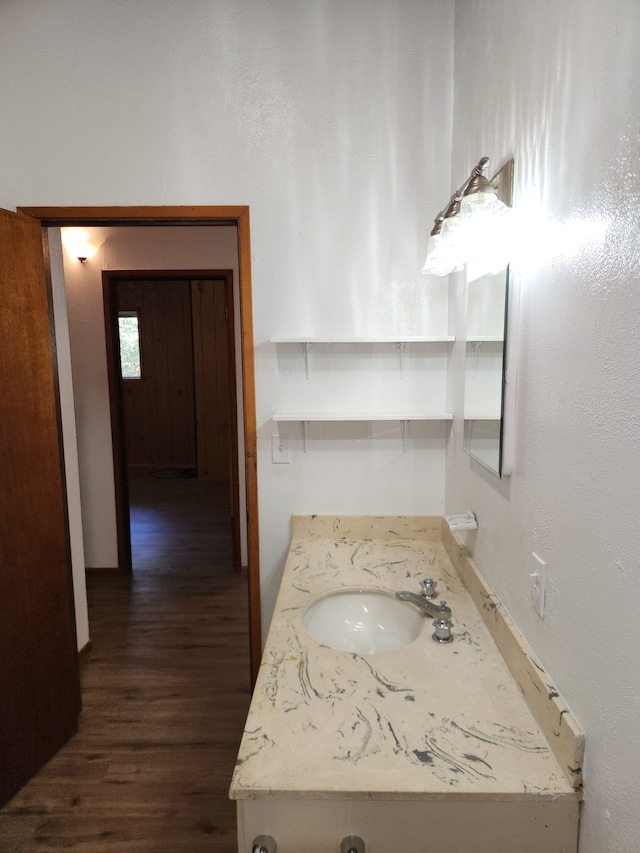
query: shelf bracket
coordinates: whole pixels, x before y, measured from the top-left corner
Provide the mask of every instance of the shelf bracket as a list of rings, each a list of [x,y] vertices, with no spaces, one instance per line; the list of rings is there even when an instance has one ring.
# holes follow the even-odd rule
[[[312,345],[310,342],[304,342],[302,345],[304,350],[306,379],[308,380],[310,378],[309,363],[309,357]]]
[[[408,438],[409,420],[401,420],[401,432],[402,436],[403,452],[406,453],[407,451]]]
[[[407,346],[406,342],[397,342],[396,345],[398,352],[399,361],[400,377],[401,379],[404,378],[404,365]]]
[[[307,453],[308,431],[309,425],[309,421],[305,420],[303,423],[303,449],[304,453]]]

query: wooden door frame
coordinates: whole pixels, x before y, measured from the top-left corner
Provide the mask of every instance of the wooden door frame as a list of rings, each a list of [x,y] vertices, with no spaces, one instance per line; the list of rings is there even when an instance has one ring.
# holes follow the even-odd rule
[[[229,269],[119,270],[102,270],[103,302],[104,312],[114,471],[119,572],[128,575],[132,572],[131,542],[127,463],[125,444],[124,420],[117,317],[117,282],[134,280],[147,281],[178,280],[189,283],[199,279],[214,279],[223,283],[225,293],[228,372],[229,385],[227,390],[230,420],[230,459],[234,462],[230,466],[230,494],[232,530],[232,551],[234,568],[239,571],[241,566],[239,516],[239,460],[236,378],[235,339],[233,295],[233,271]]]
[[[249,629],[252,681],[257,677],[261,656],[261,618],[260,593],[258,496],[257,489],[257,442],[251,273],[250,218],[248,206],[175,206],[95,207],[19,207],[18,211],[39,221],[43,229],[50,227],[91,226],[157,226],[234,225],[237,229],[238,243],[240,314],[245,452],[245,470],[247,506],[248,590],[249,606]],[[49,259],[45,257],[45,263],[48,269]]]

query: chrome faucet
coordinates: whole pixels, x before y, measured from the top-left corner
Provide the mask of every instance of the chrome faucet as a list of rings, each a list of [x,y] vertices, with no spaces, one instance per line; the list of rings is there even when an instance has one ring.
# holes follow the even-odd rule
[[[408,591],[400,591],[396,592],[396,598],[403,601],[408,601],[412,603],[416,606],[427,616],[434,619],[444,616],[448,618],[451,616],[451,609],[447,606],[445,601],[441,601],[439,606],[431,600],[435,595],[435,583],[431,578],[421,581],[421,595]]]

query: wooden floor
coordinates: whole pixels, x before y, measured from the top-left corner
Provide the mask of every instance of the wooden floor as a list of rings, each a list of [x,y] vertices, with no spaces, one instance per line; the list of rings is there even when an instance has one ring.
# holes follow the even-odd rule
[[[92,650],[85,656],[81,667],[83,706],[79,732],[0,813],[0,852],[5,853],[70,850],[85,853],[179,853],[234,853],[236,846],[235,804],[228,800],[228,788],[250,698],[247,589],[245,579],[232,570],[226,489],[164,471],[161,476],[139,475],[131,478],[134,573],[132,579],[93,575],[88,578],[89,615]]]

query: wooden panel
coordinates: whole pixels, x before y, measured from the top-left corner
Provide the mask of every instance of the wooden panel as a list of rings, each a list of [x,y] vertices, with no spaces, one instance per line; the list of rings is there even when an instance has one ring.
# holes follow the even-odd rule
[[[0,399],[3,407],[0,422],[0,468],[3,477],[0,492],[0,684],[3,690],[0,705],[0,802],[5,802],[75,733],[80,706],[79,680],[72,596],[67,516],[61,461],[58,402],[52,357],[49,296],[45,274],[40,224],[21,215],[0,211]]]
[[[238,224],[248,222],[248,208],[242,205],[199,206],[75,206],[63,207],[41,206],[26,206],[17,208],[22,214],[41,220],[43,225],[61,226],[80,225],[139,225],[157,224],[161,225],[198,224],[211,225],[213,219],[216,225]]]
[[[142,380],[122,380],[127,461],[131,465],[157,465],[179,467],[195,467],[196,461],[190,290],[188,281],[178,280],[147,280],[133,279],[118,282],[117,310],[135,310],[139,313],[142,368]]]
[[[241,553],[240,508],[240,479],[245,462],[239,457],[239,436],[237,387],[236,338],[234,310],[234,284],[232,271],[228,271],[225,278],[226,298],[226,326],[228,342],[228,372],[230,411],[230,428],[229,432],[230,448],[230,518],[232,537],[233,564],[236,571],[240,572],[242,568]]]
[[[244,396],[244,410],[247,510],[248,568],[251,661],[252,675],[255,683],[260,666],[262,654],[260,553],[257,470],[257,432],[255,382],[255,359],[253,331],[250,224],[249,207],[239,210],[237,222],[240,278],[240,304],[242,331],[241,349],[242,353],[242,369]]]
[[[540,727],[568,781],[576,790],[582,786],[582,767],[585,745],[585,736],[576,720],[523,636],[465,548],[459,535],[451,531],[444,519],[442,525],[442,541],[454,565],[480,613],[511,673],[519,685],[534,717]]]
[[[196,419],[198,475],[203,478],[227,482],[230,477],[231,454],[230,448],[231,394],[231,381],[228,355],[229,347],[226,318],[226,282],[220,279],[207,280],[195,280],[191,282],[193,321]]]

